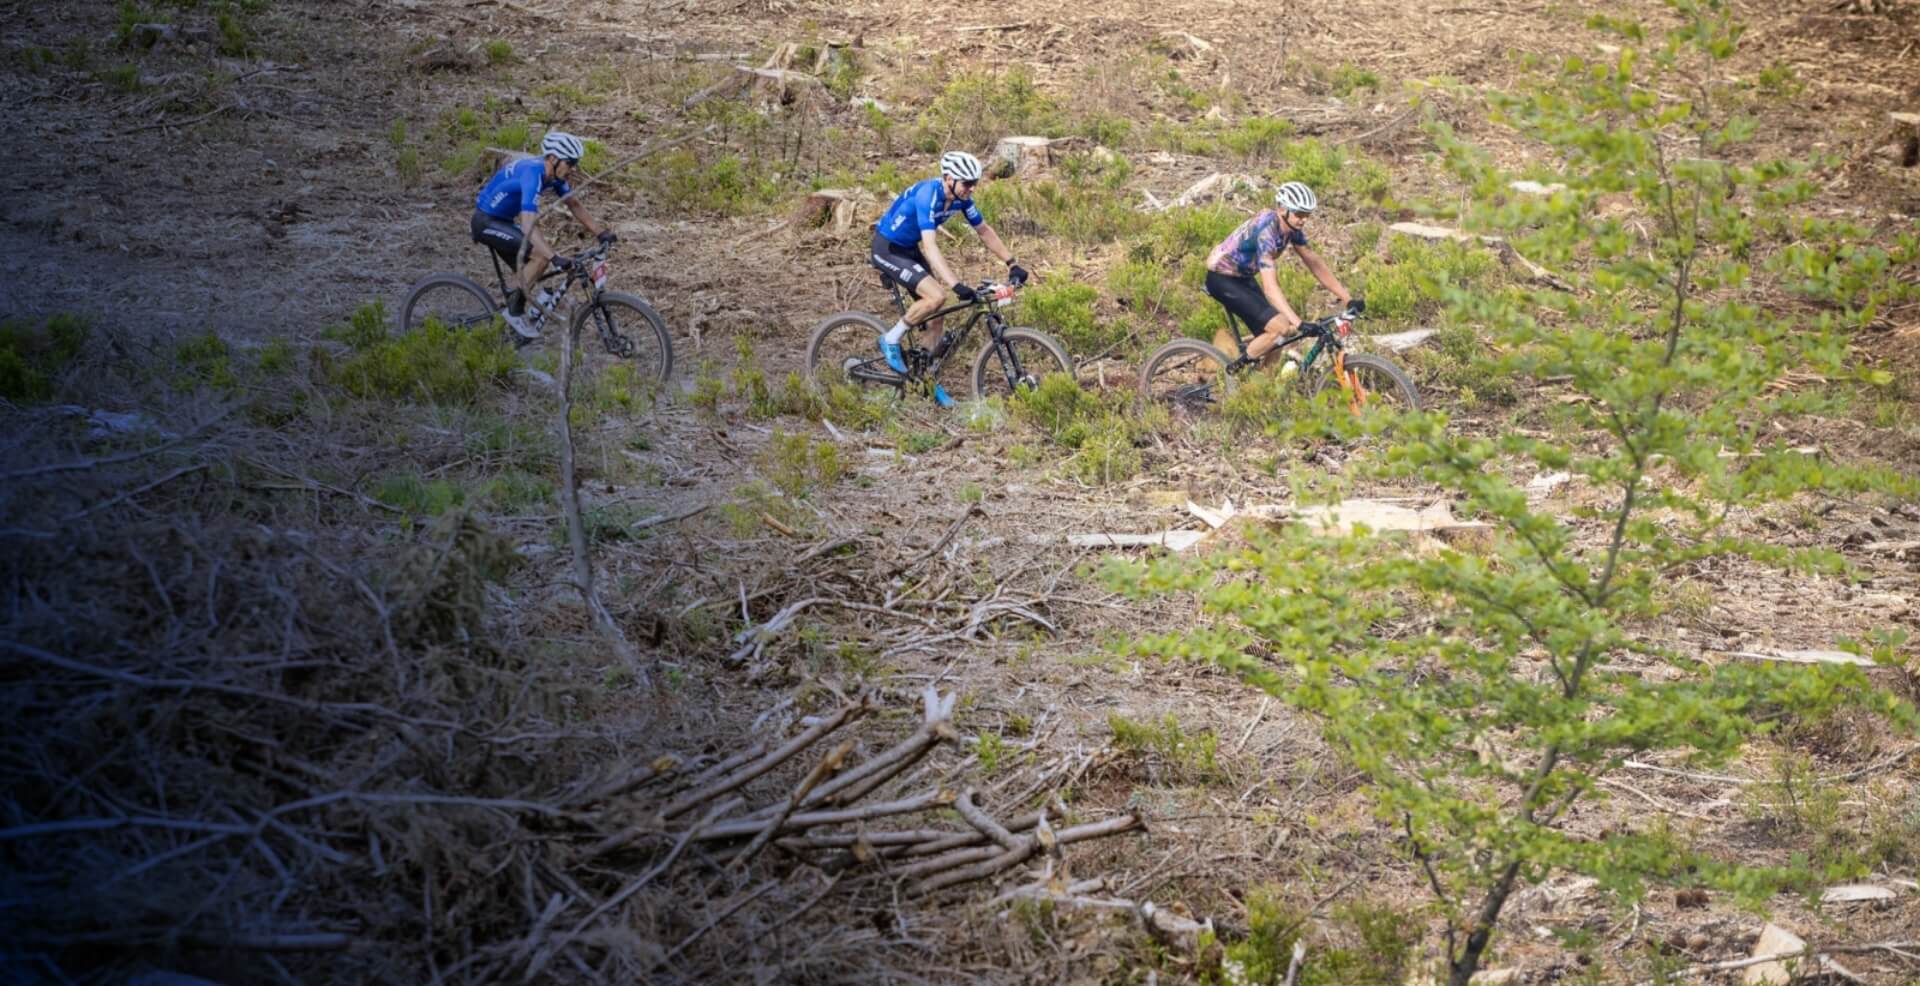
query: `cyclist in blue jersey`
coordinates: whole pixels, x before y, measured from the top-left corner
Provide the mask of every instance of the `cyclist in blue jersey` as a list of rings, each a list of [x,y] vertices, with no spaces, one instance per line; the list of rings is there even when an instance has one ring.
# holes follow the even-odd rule
[[[516,272],[520,287],[510,295],[506,322],[522,340],[538,339],[539,333],[525,313],[526,301],[555,256],[551,248],[535,227],[540,195],[550,192],[562,198],[575,219],[604,243],[618,238],[589,215],[576,198],[566,198],[572,191],[569,181],[576,173],[585,148],[581,140],[570,134],[557,131],[547,133],[542,142],[542,157],[513,160],[498,170],[479,192],[471,224],[472,239],[489,247]]]
[[[909,329],[947,304],[949,293],[963,301],[973,301],[974,292],[952,272],[937,244],[938,228],[955,214],[962,215],[994,256],[1008,265],[1010,282],[1022,285],[1029,277],[973,203],[971,196],[981,177],[981,163],[970,153],[953,151],[942,156],[940,177],[919,181],[900,195],[876,224],[871,246],[870,264],[909,291],[916,298],[898,322],[877,341],[889,366],[902,374],[908,372],[901,343]],[[942,388],[935,386],[934,399],[944,407],[953,404]],[[931,334],[940,331],[939,319],[922,327]]]
[[[1277,189],[1274,208],[1263,210],[1241,225],[1209,254],[1205,284],[1207,293],[1240,318],[1257,334],[1247,345],[1247,355],[1256,360],[1268,354],[1281,339],[1297,330],[1301,321],[1278,286],[1274,267],[1279,255],[1291,248],[1315,278],[1345,305],[1351,302],[1351,295],[1308,243],[1303,226],[1318,204],[1313,192],[1303,183],[1290,180]]]

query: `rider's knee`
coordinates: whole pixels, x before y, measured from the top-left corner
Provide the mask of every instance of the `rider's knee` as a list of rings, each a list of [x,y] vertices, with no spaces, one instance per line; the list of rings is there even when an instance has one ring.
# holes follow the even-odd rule
[[[922,303],[933,308],[942,307],[948,303],[949,294],[945,287],[930,280],[921,288],[920,298]]]

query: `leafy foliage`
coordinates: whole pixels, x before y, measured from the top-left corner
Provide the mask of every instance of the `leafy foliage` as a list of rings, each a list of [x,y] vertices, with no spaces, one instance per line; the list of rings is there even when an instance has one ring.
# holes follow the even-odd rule
[[[391,338],[386,331],[387,316],[383,304],[376,302],[358,308],[348,323],[328,331],[330,336],[347,341],[354,351],[343,361],[319,360],[320,368],[325,377],[356,397],[405,399],[437,404],[462,405],[474,403],[488,386],[504,385],[517,361],[501,332],[456,330],[432,318],[416,330]]]
[[[1914,483],[1899,475],[1794,454],[1768,425],[1814,403],[1769,385],[1791,369],[1845,377],[1845,345],[1835,326],[1859,322],[1858,292],[1828,292],[1840,315],[1810,319],[1756,304],[1747,293],[1748,256],[1760,242],[1755,203],[1788,209],[1807,195],[1793,162],[1735,163],[1752,126],[1710,98],[1741,33],[1718,0],[1669,0],[1680,24],[1657,40],[1637,25],[1596,20],[1629,44],[1602,62],[1570,58],[1535,88],[1492,98],[1496,116],[1564,160],[1565,193],[1517,202],[1503,198],[1508,177],[1477,149],[1436,128],[1450,167],[1474,192],[1467,224],[1506,233],[1523,252],[1569,272],[1577,291],[1516,287],[1493,291],[1448,286],[1444,295],[1455,317],[1489,327],[1503,356],[1485,368],[1521,381],[1561,380],[1577,394],[1563,433],[1455,435],[1438,416],[1411,421],[1382,469],[1444,487],[1496,532],[1474,550],[1412,551],[1386,537],[1326,538],[1299,529],[1201,563],[1112,564],[1113,582],[1134,591],[1195,591],[1220,621],[1205,629],[1137,641],[1138,651],[1211,660],[1317,717],[1325,735],[1367,779],[1376,811],[1399,826],[1446,919],[1450,983],[1464,986],[1487,952],[1503,907],[1517,887],[1563,869],[1592,875],[1608,890],[1635,899],[1653,882],[1720,887],[1746,903],[1835,874],[1835,867],[1759,866],[1702,852],[1655,821],[1575,836],[1563,828],[1571,810],[1626,760],[1652,749],[1714,765],[1787,721],[1818,719],[1843,708],[1915,730],[1920,714],[1849,666],[1715,664],[1649,635],[1664,602],[1656,589],[1675,564],[1733,555],[1789,569],[1834,571],[1835,557],[1758,543],[1728,525],[1734,511],[1807,492],[1912,494]],[[1536,509],[1505,472],[1568,471],[1610,495],[1598,508],[1564,517]],[[1614,669],[1626,658],[1668,664],[1667,674],[1646,677]],[[1600,197],[1632,203],[1628,211],[1596,209]],[[1699,102],[1676,102],[1663,92],[1700,93]]]
[[[0,399],[12,401],[43,401],[51,399],[55,392],[55,379],[81,352],[90,331],[86,320],[70,315],[55,315],[43,321],[13,319],[0,322]]]

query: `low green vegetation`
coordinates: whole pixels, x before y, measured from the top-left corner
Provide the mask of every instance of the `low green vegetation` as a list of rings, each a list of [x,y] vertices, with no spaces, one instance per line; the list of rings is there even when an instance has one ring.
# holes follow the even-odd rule
[[[514,352],[499,332],[454,329],[432,319],[416,330],[393,337],[387,332],[388,317],[380,301],[360,307],[347,322],[329,330],[326,335],[350,346],[350,354],[338,360],[325,350],[316,350],[316,363],[322,377],[355,397],[408,400],[434,404],[470,405],[490,389],[505,386],[516,363]]]
[[[1057,373],[1049,375],[1036,389],[1017,395],[1010,404],[1016,415],[1043,431],[1056,445],[1072,453],[1061,467],[1065,474],[1085,483],[1099,485],[1124,481],[1138,474],[1145,465],[1140,446],[1168,425],[1165,408],[1138,409],[1130,393],[1115,391],[1097,393],[1084,390],[1072,377]]]
[[[63,375],[83,351],[91,330],[87,320],[62,313],[43,319],[10,319],[0,322],[0,399],[20,403],[49,401],[55,397]]]
[[[995,73],[962,75],[950,81],[918,117],[915,145],[923,153],[933,154],[952,147],[977,148],[989,146],[997,139],[1010,134],[1056,136],[1066,133],[1066,117],[1060,105],[1037,89],[1026,70],[1014,68]]]
[[[1115,748],[1138,757],[1146,757],[1171,770],[1182,780],[1197,783],[1210,783],[1225,780],[1226,774],[1219,761],[1218,736],[1211,728],[1189,733],[1174,714],[1168,713],[1158,719],[1136,720],[1113,712],[1108,720]]]

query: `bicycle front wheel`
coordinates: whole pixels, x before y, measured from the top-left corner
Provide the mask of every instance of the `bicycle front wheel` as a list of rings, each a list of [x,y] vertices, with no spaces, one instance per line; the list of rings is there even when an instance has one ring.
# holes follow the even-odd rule
[[[981,399],[996,395],[1007,396],[1034,389],[1047,375],[1061,372],[1072,378],[1075,365],[1068,353],[1051,337],[1030,328],[1014,327],[1003,330],[1001,346],[990,340],[974,360],[971,379],[975,397]]]
[[[1355,413],[1376,408],[1396,412],[1411,412],[1421,410],[1417,388],[1405,372],[1395,364],[1381,357],[1351,352],[1345,354],[1341,364],[1347,379],[1342,383],[1331,367],[1316,377],[1311,385],[1310,395],[1315,396],[1330,386],[1345,390],[1346,403]]]
[[[871,315],[859,312],[844,312],[826,318],[811,334],[806,353],[807,375],[821,388],[849,382],[859,386],[878,386],[899,387],[903,380],[888,367],[877,346],[877,339],[887,331],[887,326]]]
[[[1192,339],[1175,339],[1152,353],[1142,370],[1138,384],[1141,403],[1148,405],[1159,404],[1168,407],[1173,414],[1197,415],[1211,412],[1231,393],[1235,378],[1226,370],[1230,361],[1220,349],[1204,341]]]
[[[672,345],[664,322],[648,303],[633,295],[606,291],[596,299],[578,306],[573,313],[569,334],[584,348],[590,348],[596,340],[603,351],[621,361],[640,379],[664,384],[670,378],[673,361]]]
[[[484,328],[492,325],[497,308],[494,299],[482,288],[470,279],[457,274],[441,273],[428,276],[413,287],[402,307],[400,325],[401,332],[414,332],[430,318],[450,327],[462,329]]]

